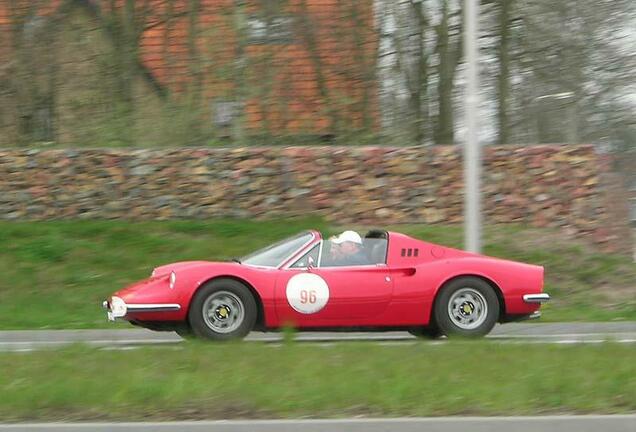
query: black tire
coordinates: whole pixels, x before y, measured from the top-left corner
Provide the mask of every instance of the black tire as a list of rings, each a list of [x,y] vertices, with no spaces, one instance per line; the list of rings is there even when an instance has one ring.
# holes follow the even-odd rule
[[[450,337],[454,336],[469,337],[482,337],[490,332],[498,320],[500,308],[498,297],[493,288],[484,280],[474,277],[462,277],[451,281],[442,288],[436,299],[434,307],[434,320],[441,333]],[[459,319],[451,317],[449,310],[449,303],[455,296],[456,304],[463,300],[471,314],[479,311],[481,307],[482,313],[475,322],[464,326],[476,325],[474,328],[463,328],[459,323]],[[486,307],[479,305],[480,301],[485,302]],[[462,298],[463,292],[471,296]]]
[[[442,333],[436,326],[422,326],[418,327],[413,327],[408,330],[410,334],[418,338],[425,339],[436,339],[444,335]]]
[[[228,279],[216,279],[205,284],[196,292],[190,305],[190,309],[188,315],[189,321],[193,334],[200,338],[219,341],[235,340],[244,338],[253,328],[255,324],[257,316],[257,304],[250,290],[244,285],[236,280]],[[226,333],[217,331],[206,322],[203,309],[207,301],[212,298],[215,294],[220,295],[221,292],[231,293],[235,297],[242,303],[243,311],[243,318],[235,329]]]

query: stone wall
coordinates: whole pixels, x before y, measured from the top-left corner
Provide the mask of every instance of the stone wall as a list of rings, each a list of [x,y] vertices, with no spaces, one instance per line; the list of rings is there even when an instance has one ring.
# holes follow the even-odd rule
[[[280,215],[317,214],[336,221],[379,224],[412,222],[439,223],[460,223],[462,219],[463,190],[461,149],[457,147],[323,147],[222,148],[189,148],[155,150],[111,149],[64,150],[0,150],[0,219],[108,218],[147,219],[227,217],[272,217]],[[524,223],[539,227],[560,227],[574,235],[588,236],[607,246],[611,246],[613,236],[603,229],[608,223],[605,190],[600,183],[609,163],[590,146],[541,145],[526,147],[486,147],[484,155],[484,206],[486,223]],[[621,226],[622,221],[611,221]]]

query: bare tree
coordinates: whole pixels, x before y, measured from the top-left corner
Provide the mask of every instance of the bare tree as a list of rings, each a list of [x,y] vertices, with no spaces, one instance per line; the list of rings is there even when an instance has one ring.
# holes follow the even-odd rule
[[[55,107],[55,80],[56,74],[55,51],[55,37],[54,32],[56,21],[61,5],[51,0],[26,1],[16,0],[8,0],[8,20],[10,24],[10,51],[13,55],[9,63],[4,66],[7,78],[5,91],[13,97],[15,110],[12,116],[17,124],[15,139],[22,144],[28,145],[33,142],[54,141],[56,136]]]
[[[437,77],[437,84],[438,110],[435,133],[435,144],[451,144],[455,141],[454,137],[455,125],[454,118],[453,95],[455,84],[456,71],[462,55],[463,45],[461,14],[460,7],[451,12],[450,0],[441,0],[441,18],[436,28],[437,39],[436,52],[438,58]]]

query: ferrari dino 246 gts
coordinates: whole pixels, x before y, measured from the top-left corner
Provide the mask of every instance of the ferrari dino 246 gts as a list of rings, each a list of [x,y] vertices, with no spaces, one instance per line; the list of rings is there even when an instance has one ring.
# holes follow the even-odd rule
[[[444,335],[484,336],[498,323],[540,317],[539,306],[551,298],[543,292],[544,267],[484,256],[426,242],[395,232],[372,230],[363,238],[353,231],[346,231],[336,238],[324,239],[318,231],[304,232],[231,262],[190,261],[156,267],[150,277],[115,293],[102,303],[110,320],[122,319],[139,326],[155,330],[174,331],[183,336],[222,340],[241,338],[253,330],[267,331],[289,326],[302,330],[350,329],[375,331],[380,330],[409,330],[413,335],[433,337]]]

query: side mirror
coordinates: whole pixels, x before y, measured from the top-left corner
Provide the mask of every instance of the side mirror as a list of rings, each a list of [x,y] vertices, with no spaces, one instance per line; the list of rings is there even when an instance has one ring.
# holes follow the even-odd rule
[[[310,256],[309,258],[308,256],[308,260],[307,269],[309,270],[313,269],[315,266],[314,259]]]

